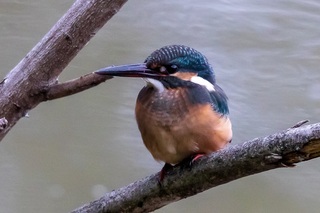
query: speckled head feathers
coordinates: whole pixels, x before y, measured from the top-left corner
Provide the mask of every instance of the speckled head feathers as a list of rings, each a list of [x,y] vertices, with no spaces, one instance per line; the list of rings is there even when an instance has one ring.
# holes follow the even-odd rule
[[[148,68],[153,69],[158,68],[156,67],[175,65],[179,68],[179,71],[183,71],[194,72],[198,73],[198,75],[202,77],[206,77],[206,75],[213,75],[213,71],[206,57],[198,51],[190,47],[182,45],[168,45],[170,46],[165,46],[159,49],[154,51],[145,61]]]

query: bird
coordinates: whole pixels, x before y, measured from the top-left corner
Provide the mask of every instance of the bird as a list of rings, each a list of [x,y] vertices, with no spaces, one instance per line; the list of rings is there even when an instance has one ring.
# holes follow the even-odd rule
[[[95,74],[122,77],[139,77],[145,80],[146,84],[139,93],[136,101],[135,112],[136,121],[144,144],[155,160],[165,162],[160,179],[162,180],[165,173],[166,168],[177,165],[187,159],[194,160],[224,148],[232,141],[232,126],[229,115],[228,99],[222,88],[217,85],[214,71],[207,58],[200,52],[190,47],[183,45],[168,45],[156,50],[149,55],[143,63],[131,64],[116,66],[111,66],[100,69],[95,72]]]

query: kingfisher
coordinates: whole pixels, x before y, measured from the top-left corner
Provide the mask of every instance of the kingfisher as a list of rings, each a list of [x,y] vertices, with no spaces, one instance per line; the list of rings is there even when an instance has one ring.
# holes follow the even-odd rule
[[[155,160],[165,162],[163,170],[169,166],[173,166],[191,157],[192,160],[224,148],[232,139],[232,125],[229,116],[228,99],[222,88],[217,85],[214,71],[205,56],[196,50],[190,47],[182,45],[169,45],[156,50],[142,63],[107,67],[94,72],[100,75],[105,75],[123,77],[141,77],[147,82],[138,95],[135,108],[135,113],[136,119],[144,144]]]

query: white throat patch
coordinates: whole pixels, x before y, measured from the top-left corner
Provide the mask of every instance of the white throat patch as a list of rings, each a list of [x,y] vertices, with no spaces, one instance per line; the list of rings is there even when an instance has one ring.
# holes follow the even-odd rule
[[[160,92],[160,93],[164,91],[165,89],[165,88],[161,82],[157,80],[150,78],[144,78],[144,80],[148,83],[146,84],[150,84]]]
[[[212,92],[215,91],[214,85],[210,83],[210,82],[206,80],[201,77],[197,76],[192,76],[194,77],[191,77],[190,81],[192,82],[206,87],[208,91]]]

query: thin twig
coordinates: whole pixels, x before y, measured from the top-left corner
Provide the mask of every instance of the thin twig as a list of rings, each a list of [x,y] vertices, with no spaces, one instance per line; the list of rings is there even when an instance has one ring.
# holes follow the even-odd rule
[[[300,127],[305,124],[309,122],[309,120],[304,120],[300,121],[290,128],[296,128]]]
[[[51,85],[48,87],[44,88],[44,89],[46,100],[53,100],[59,98],[65,97],[85,90],[100,84],[101,83],[113,77],[109,76],[98,75],[94,73],[90,73],[75,79],[62,83],[55,84]]]

